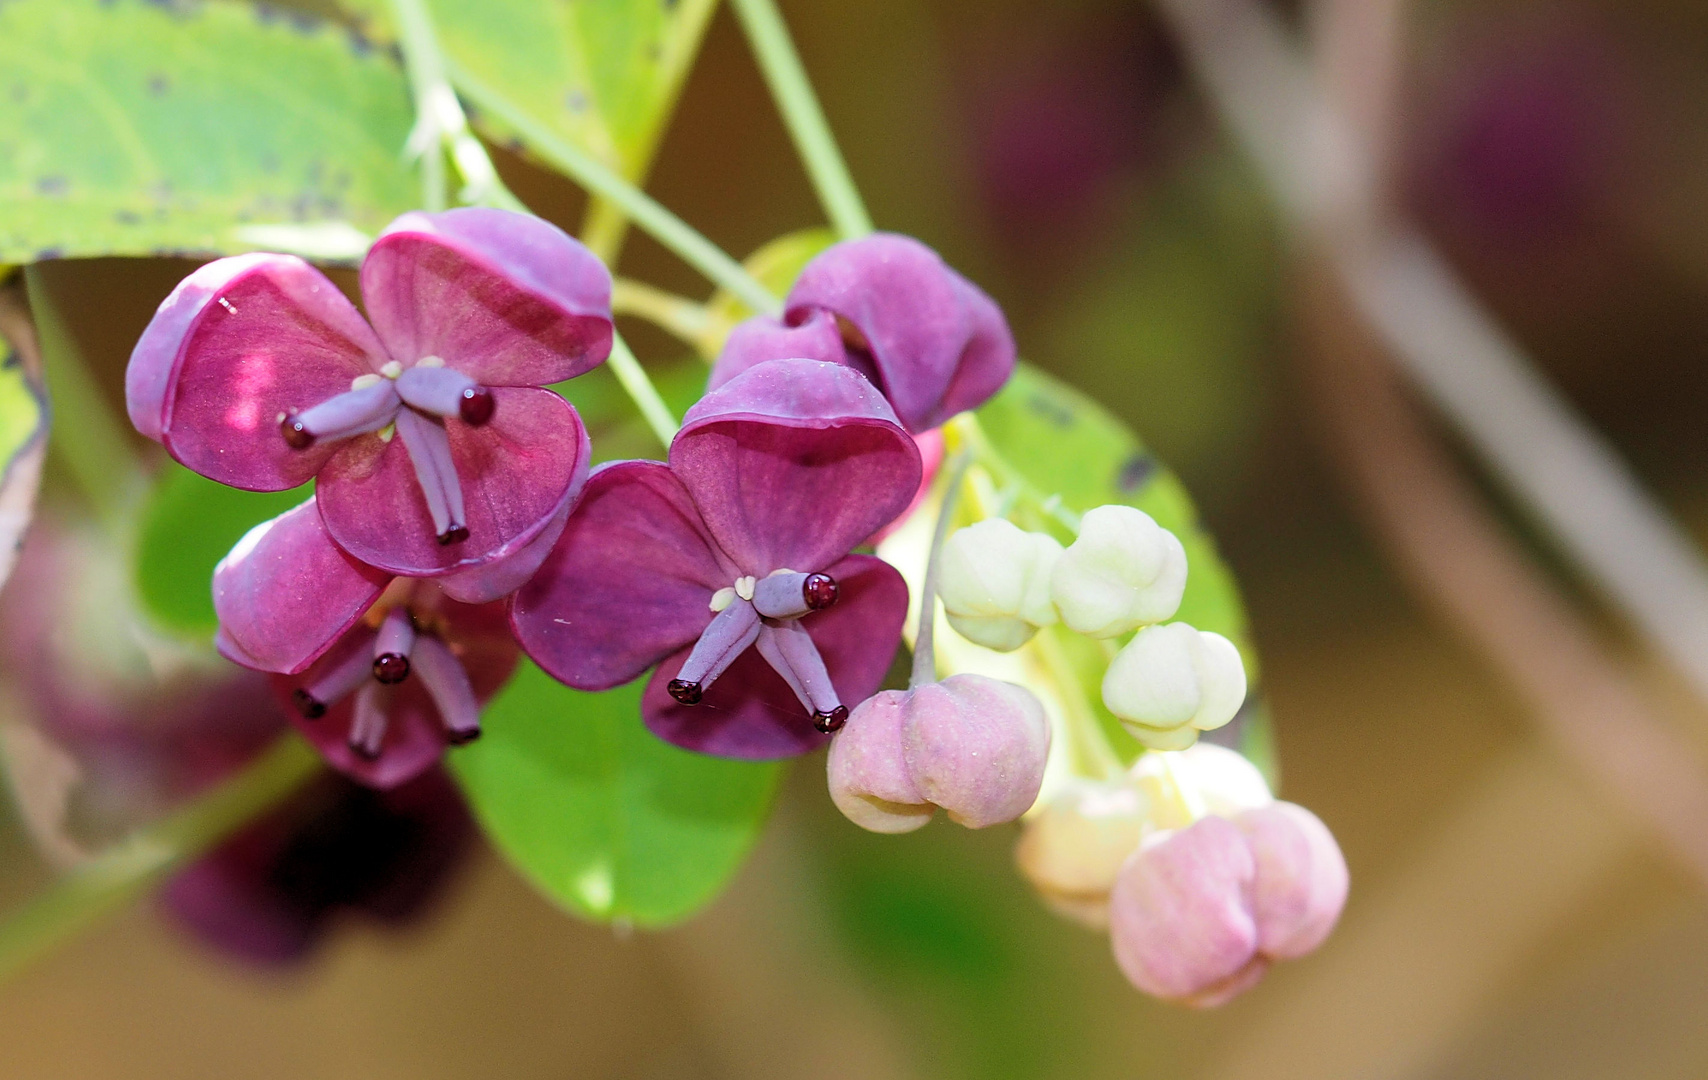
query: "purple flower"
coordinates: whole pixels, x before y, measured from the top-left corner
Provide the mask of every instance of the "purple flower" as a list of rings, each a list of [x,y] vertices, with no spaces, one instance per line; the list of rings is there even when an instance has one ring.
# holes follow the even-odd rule
[[[738,325],[732,332],[710,375],[709,387],[714,390],[756,364],[781,358],[806,358],[842,364],[858,369],[883,391],[904,427],[917,435],[936,427],[957,413],[977,407],[999,390],[1016,369],[1016,348],[1006,320],[995,301],[946,265],[934,251],[908,236],[877,234],[832,246],[808,264],[788,295],[783,322],[761,316]]]
[[[327,773],[168,882],[160,896],[164,906],[199,938],[223,952],[257,964],[281,964],[303,959],[327,934],[343,913],[359,914],[388,925],[399,925],[419,916],[443,891],[453,870],[471,850],[476,829],[458,792],[441,770],[434,769],[395,789],[379,793]]]
[[[793,358],[759,365],[710,393],[689,411],[667,462],[625,461],[597,469],[542,570],[512,599],[512,625],[523,650],[557,679],[582,690],[604,690],[630,681],[657,664],[642,703],[643,719],[655,735],[685,748],[730,757],[761,759],[799,754],[821,745],[856,703],[877,691],[896,650],[907,605],[906,586],[894,569],[875,557],[847,553],[906,508],[920,479],[920,454],[879,393],[854,371],[828,363]]]
[[[189,275],[165,301],[133,351],[125,381],[130,418],[140,432],[162,443],[176,460],[207,477],[249,490],[283,490],[316,479],[320,512],[338,545],[364,563],[398,575],[437,576],[483,567],[531,548],[547,548],[589,469],[589,445],[579,416],[560,396],[539,387],[580,375],[606,358],[612,338],[609,274],[592,254],[557,228],[529,215],[467,207],[438,214],[405,213],[375,242],[360,271],[369,324],[323,274],[291,255],[253,254],[218,260]],[[466,600],[495,598],[451,585]]]
[[[439,759],[445,747],[478,737],[480,706],[506,682],[519,655],[501,603],[467,604],[454,600],[435,580],[392,577],[358,562],[332,542],[312,499],[249,532],[215,570],[213,588],[220,628],[215,643],[224,656],[250,668],[276,673],[275,686],[292,704],[295,724],[333,766],[371,787],[392,788],[417,776]]]

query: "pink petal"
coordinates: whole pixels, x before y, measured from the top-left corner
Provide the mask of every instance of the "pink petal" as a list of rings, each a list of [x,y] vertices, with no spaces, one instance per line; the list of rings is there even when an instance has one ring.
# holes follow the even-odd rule
[[[608,464],[594,472],[559,540],[534,578],[518,591],[511,605],[511,623],[521,648],[554,678],[582,690],[604,690],[630,681],[674,651],[688,648],[711,621],[710,598],[717,589],[731,584],[740,573],[716,551],[687,492],[666,465],[657,462],[631,461]]]
[[[743,373],[690,408],[670,451],[670,466],[690,492],[707,527],[724,551],[746,573],[762,576],[781,568],[817,572],[893,520],[909,504],[921,480],[920,453],[912,439],[894,423],[894,414],[870,383],[849,368],[823,362],[791,359],[765,362]]]
[[[500,386],[540,386],[575,377],[605,360],[612,342],[610,273],[585,247],[552,224],[530,215],[487,208],[460,208],[436,214],[409,213],[399,217],[373,245],[361,269],[361,288],[367,311],[391,356],[407,367],[430,355],[484,384]]]
[[[360,563],[334,545],[324,528],[313,498],[248,533],[216,567],[213,580],[214,604],[220,623],[222,651],[233,661],[258,669],[282,673],[301,672],[316,660],[370,608],[391,576]]]
[[[879,383],[909,431],[920,432],[936,426],[959,411],[976,407],[1005,383],[1016,365],[1016,349],[1005,318],[990,298],[950,268],[930,248],[907,236],[879,234],[833,246],[808,264],[788,296],[787,317],[797,321],[814,308],[833,312],[855,327],[866,339]]]
[[[1328,938],[1344,906],[1350,884],[1346,864],[1333,835],[1320,819],[1303,807],[1285,802],[1278,802],[1241,813],[1233,819],[1251,847],[1257,866],[1252,901],[1259,934],[1259,947],[1266,955],[1279,959],[1297,958],[1315,950]]]
[[[284,490],[307,482],[335,450],[332,444],[295,451],[286,444],[278,429],[280,414],[304,409],[349,390],[352,378],[376,370],[385,357],[376,336],[353,306],[323,274],[294,256],[257,254],[217,260],[193,272],[166,299],[134,348],[126,374],[127,409],[137,430],[162,443],[177,461],[211,479],[248,490]]]
[[[572,498],[588,474],[591,452],[587,433],[574,409],[554,392],[539,389],[502,387],[493,390],[498,407],[491,421],[476,429],[455,420],[445,423],[465,504],[469,538],[459,543],[440,546],[429,508],[402,440],[367,435],[348,440],[321,472],[316,496],[328,529],[336,542],[357,559],[400,576],[434,576],[486,565],[521,552],[555,521],[566,497]]]
[[[469,604],[482,604],[502,598],[514,592],[534,576],[560,536],[580,492],[579,486],[566,491],[548,524],[534,539],[513,554],[490,563],[447,575],[436,580],[446,593],[454,599]]]
[[[824,311],[808,311],[799,323],[792,325],[764,316],[749,318],[732,329],[709,375],[707,390],[715,390],[757,364],[776,359],[805,358],[841,364],[850,364],[834,315]]]
[[[642,714],[648,728],[660,738],[687,749],[718,756],[748,759],[772,759],[807,753],[827,743],[831,737],[816,730],[796,695],[753,648],[741,656],[706,692],[699,706],[684,706],[671,699],[665,687],[686,660],[690,647],[684,647],[657,667],[643,695]],[[801,620],[819,649],[841,701],[852,709],[879,690],[899,644],[908,598],[906,585],[894,568],[872,556],[850,555],[827,570],[841,586],[838,604]]]
[[[916,787],[905,760],[901,728],[910,692],[886,689],[854,707],[843,729],[834,735],[827,758],[827,782],[832,801],[845,816],[862,828],[881,833],[904,833],[925,826],[937,810]]]

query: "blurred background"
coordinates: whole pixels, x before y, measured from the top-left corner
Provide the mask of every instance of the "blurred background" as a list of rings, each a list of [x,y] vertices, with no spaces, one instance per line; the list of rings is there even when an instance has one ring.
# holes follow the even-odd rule
[[[24,1077],[442,1077],[1401,1078],[1683,1078],[1708,1074],[1708,902],[1699,883],[1549,731],[1502,670],[1380,539],[1339,418],[1357,413],[1319,363],[1322,352],[1361,348],[1355,317],[1316,286],[1310,251],[1284,235],[1261,181],[1219,123],[1170,36],[1146,4],[999,0],[791,0],[782,6],[879,226],[919,235],[1004,304],[1026,357],[1089,392],[1126,420],[1185,478],[1246,592],[1278,732],[1285,797],[1315,809],[1344,845],[1353,895],[1337,936],[1224,1010],[1201,1014],[1155,1003],[1127,987],[1110,959],[1106,940],[1048,914],[1012,869],[1013,830],[967,833],[942,822],[899,839],[863,834],[830,807],[818,757],[795,766],[761,846],[724,898],[688,925],[663,933],[616,934],[558,913],[484,849],[462,867],[428,916],[398,930],[349,919],[307,963],[281,973],[232,965],[142,903],[0,988],[0,1075]],[[1546,373],[1694,533],[1708,541],[1708,100],[1708,7],[1683,0],[1429,2],[1405,8],[1385,180],[1389,191]],[[733,18],[719,12],[667,138],[649,189],[725,248],[741,254],[820,217]],[[1441,427],[1419,425],[1491,511],[1671,732],[1695,750],[1708,738],[1708,710],[1634,644]],[[102,260],[47,268],[116,404],[128,347],[187,263]],[[581,200],[568,183],[501,155],[507,181],[536,210],[573,228]],[[0,836],[0,901],[17,902],[49,876],[15,821]],[[625,253],[624,271],[697,296],[705,286],[640,235]],[[643,359],[673,360],[681,347],[641,325],[626,328]]]

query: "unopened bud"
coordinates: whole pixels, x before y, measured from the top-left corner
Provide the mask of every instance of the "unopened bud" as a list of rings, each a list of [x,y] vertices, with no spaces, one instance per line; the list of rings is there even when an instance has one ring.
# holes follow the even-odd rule
[[[1118,504],[1098,507],[1082,516],[1079,536],[1062,554],[1051,573],[1050,596],[1064,624],[1076,632],[1096,638],[1109,638],[1171,617],[1178,611],[1187,578],[1187,559],[1179,539],[1139,509]]]
[[[850,820],[875,832],[906,832],[926,824],[936,807],[943,807],[954,822],[977,829],[1014,820],[1032,806],[1040,788],[1051,735],[1047,718],[1037,698],[1023,688],[984,676],[964,674],[908,691],[885,691],[858,705],[831,746],[827,767],[831,798]]]
[[[1130,772],[1131,780],[1161,805],[1183,798],[1195,802],[1203,812],[1226,817],[1271,804],[1274,800],[1266,781],[1258,768],[1236,751],[1207,742],[1200,742],[1182,752],[1145,754],[1140,757]],[[1160,828],[1180,828],[1192,823],[1159,812],[1154,818]],[[1178,796],[1172,791],[1176,787],[1184,789]]]
[[[1159,997],[1202,1008],[1222,1004],[1257,984],[1273,960],[1299,957],[1323,943],[1344,906],[1348,881],[1344,861],[1331,834],[1318,818],[1294,804],[1277,803],[1228,818],[1208,816],[1187,829],[1151,836],[1120,870],[1110,897],[1110,928],[1116,962],[1136,988]]]
[[[1101,685],[1104,704],[1142,744],[1155,749],[1184,749],[1195,743],[1198,731],[1212,730],[1230,722],[1244,701],[1247,681],[1237,648],[1221,635],[1197,630],[1184,623],[1174,623],[1142,629],[1112,660]]]
[[[1093,928],[1102,929],[1108,926],[1108,897],[1121,867],[1156,827],[1152,800],[1141,786],[1124,779],[1102,782],[1075,778],[1027,821],[1014,855],[1021,871],[1052,910]]]
[[[1061,545],[1047,534],[1026,532],[1005,519],[992,518],[958,530],[945,543],[941,553],[939,590],[950,626],[972,642],[999,651],[1011,651],[1025,644],[1039,628],[1055,623],[1058,617],[1050,599],[1051,571],[1062,551]]]

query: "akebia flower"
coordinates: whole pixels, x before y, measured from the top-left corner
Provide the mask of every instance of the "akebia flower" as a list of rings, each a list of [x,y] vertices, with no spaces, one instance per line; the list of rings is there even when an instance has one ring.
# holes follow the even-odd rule
[[[759,316],[734,328],[711,373],[709,387],[716,389],[756,364],[783,358],[807,358],[846,365],[861,371],[883,391],[904,427],[916,434],[935,428],[953,415],[979,406],[1005,384],[1016,367],[1016,348],[1004,315],[992,299],[949,267],[933,250],[911,237],[882,233],[834,245],[809,262],[788,294],[782,321]]]
[[[737,758],[771,758],[801,753],[822,744],[855,704],[877,691],[898,646],[907,604],[907,587],[896,570],[875,557],[848,553],[906,508],[920,480],[920,453],[878,391],[855,371],[825,362],[790,358],[756,366],[709,394],[689,410],[664,462],[613,462],[594,472],[560,538],[535,577],[512,598],[512,624],[521,647],[551,675],[575,688],[598,691],[626,683],[657,665],[641,702],[643,718],[653,733],[684,748]]]
[[[215,641],[221,653],[240,664],[276,674],[275,686],[290,703],[295,724],[336,768],[373,787],[388,788],[410,780],[438,760],[446,746],[478,737],[480,706],[507,680],[519,656],[501,602],[468,605],[451,598],[433,579],[396,578],[357,562],[332,542],[312,499],[249,532],[215,570],[213,587],[220,628]]]
[[[463,208],[437,214],[405,213],[374,242],[359,275],[367,320],[322,273],[292,255],[252,254],[217,260],[190,274],[165,301],[134,349],[126,376],[127,405],[134,425],[184,465],[214,480],[249,490],[284,490],[316,479],[318,509],[337,544],[363,563],[403,576],[451,575],[549,545],[588,470],[590,450],[583,426],[573,407],[543,386],[576,376],[604,361],[612,340],[609,273],[591,253],[559,229],[532,216],[484,208]],[[451,585],[466,600],[494,597]]]

